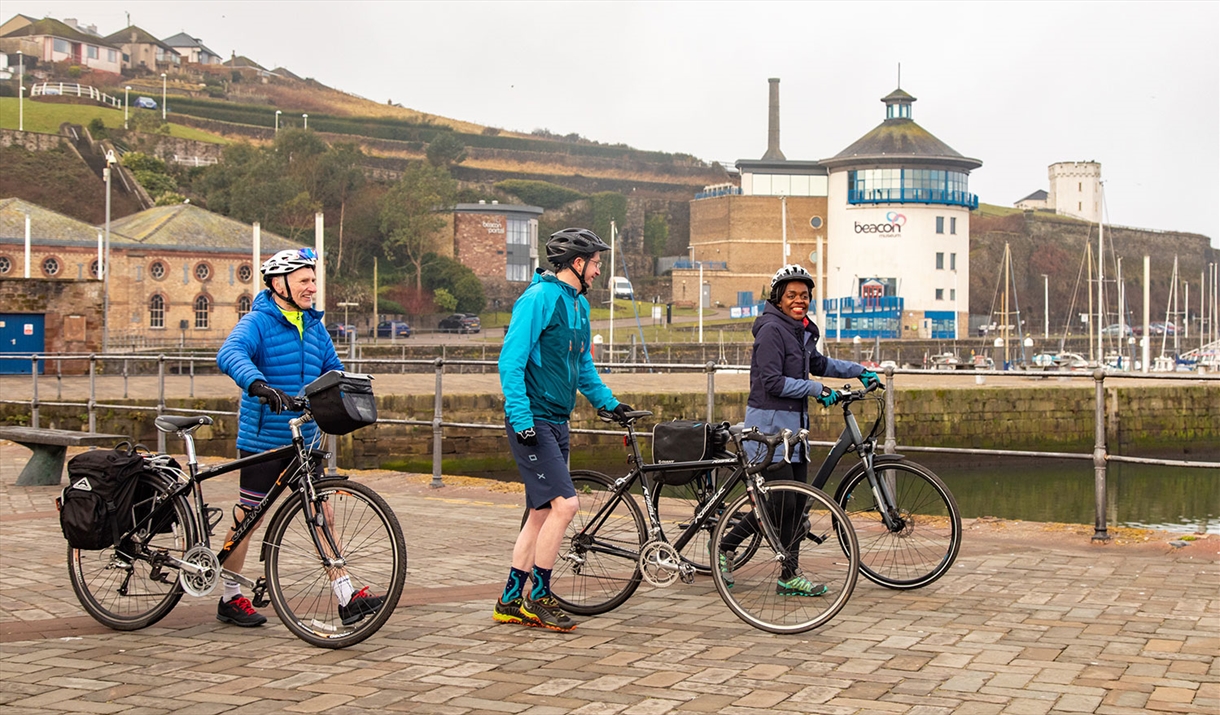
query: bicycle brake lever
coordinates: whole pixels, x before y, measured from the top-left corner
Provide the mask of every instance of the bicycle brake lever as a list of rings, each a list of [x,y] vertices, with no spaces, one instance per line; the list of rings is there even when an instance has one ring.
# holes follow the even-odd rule
[[[786,463],[791,463],[790,446],[789,439],[792,434],[791,430],[785,428],[781,433],[784,450],[784,456],[783,461]]]

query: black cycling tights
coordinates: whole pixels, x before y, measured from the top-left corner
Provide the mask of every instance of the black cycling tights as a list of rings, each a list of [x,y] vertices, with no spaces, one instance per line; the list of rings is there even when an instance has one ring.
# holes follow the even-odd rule
[[[807,497],[802,494],[784,492],[775,507],[779,512],[771,518],[779,525],[779,536],[783,544],[789,545],[790,556],[783,564],[781,578],[786,580],[798,573],[798,558],[800,542],[804,537],[805,521],[802,517],[806,504]],[[752,511],[736,524],[721,542],[720,549],[724,551],[735,551],[745,540],[753,535],[758,528],[756,514]],[[791,480],[807,483],[808,462],[782,463],[773,471],[763,471],[764,481]]]

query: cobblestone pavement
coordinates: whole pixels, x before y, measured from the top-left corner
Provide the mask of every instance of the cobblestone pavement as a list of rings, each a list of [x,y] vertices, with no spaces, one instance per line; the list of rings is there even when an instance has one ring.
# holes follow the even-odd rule
[[[971,521],[960,558],[945,578],[921,590],[895,593],[861,580],[849,604],[834,622],[796,637],[771,635],[751,628],[728,612],[707,578],[665,589],[644,587],[623,606],[604,616],[583,619],[575,633],[563,634],[493,623],[490,608],[503,583],[521,507],[521,495],[502,485],[455,478],[442,490],[429,489],[427,476],[362,473],[358,477],[385,495],[403,524],[410,555],[407,591],[396,613],[378,634],[349,650],[314,649],[286,632],[268,607],[269,624],[253,631],[223,625],[214,619],[215,597],[186,599],[156,626],[128,634],[107,630],[85,615],[73,596],[64,565],[65,549],[52,503],[59,488],[14,486],[28,451],[0,441],[0,711],[8,715],[62,712],[144,714],[421,712],[426,713],[879,713],[895,714],[1220,713],[1220,539],[1211,536],[1176,549],[1164,534],[1151,533],[1145,543],[1090,544],[1091,529],[1046,530],[1007,522]],[[206,485],[214,503],[231,504],[236,483],[224,476]]]

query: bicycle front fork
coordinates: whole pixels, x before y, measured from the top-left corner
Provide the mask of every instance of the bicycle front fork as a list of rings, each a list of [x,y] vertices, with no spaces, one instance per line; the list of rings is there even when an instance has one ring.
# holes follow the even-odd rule
[[[878,476],[875,467],[874,452],[870,449],[865,449],[860,455],[874,497],[875,503],[885,525],[890,532],[897,532],[905,529],[905,520],[899,511],[893,489],[894,485],[890,479],[883,479]]]

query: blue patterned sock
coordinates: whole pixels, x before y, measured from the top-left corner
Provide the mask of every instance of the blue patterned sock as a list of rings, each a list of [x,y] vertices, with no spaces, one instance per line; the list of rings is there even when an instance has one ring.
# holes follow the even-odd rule
[[[550,582],[551,582],[552,569],[543,569],[534,565],[531,576],[533,584],[530,595],[530,600],[535,601],[545,597],[551,594]]]
[[[525,571],[512,567],[501,599],[501,603],[508,603],[522,595],[528,574]]]

